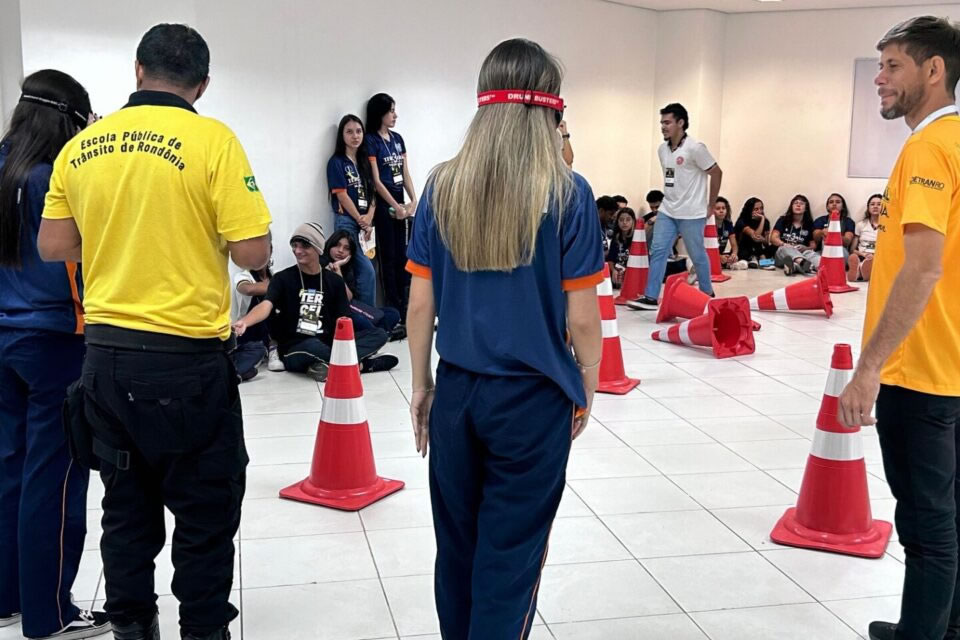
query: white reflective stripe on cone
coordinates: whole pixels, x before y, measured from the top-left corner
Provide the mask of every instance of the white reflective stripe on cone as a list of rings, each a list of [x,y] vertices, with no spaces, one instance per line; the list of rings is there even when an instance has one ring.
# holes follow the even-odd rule
[[[706,249],[719,249],[719,242],[717,237],[704,237],[704,245]]]
[[[843,259],[844,255],[842,246],[825,244],[823,248],[822,257],[827,258],[838,258]]]
[[[603,282],[597,286],[597,296],[613,296],[613,290],[611,280],[608,278],[604,278]]]
[[[754,297],[749,299],[749,302],[751,310],[758,311],[760,310],[759,303],[759,297]]]
[[[602,330],[602,337],[606,339],[607,338],[614,338],[619,336],[618,331],[616,318],[612,320],[601,320]]]
[[[789,309],[785,288],[781,288],[773,292],[773,298],[774,304],[776,309],[781,310],[785,310]]]
[[[345,425],[358,424],[367,421],[367,415],[362,397],[345,399],[324,397],[322,406],[321,419],[327,423]]]
[[[353,340],[335,340],[332,348],[330,364],[332,365],[349,366],[358,364],[357,354],[355,344]]]
[[[834,221],[830,220],[828,228],[828,232],[841,232],[841,224],[839,220]]]
[[[843,390],[850,381],[852,374],[851,370],[830,369],[825,388],[824,394],[832,397],[839,398]]]
[[[645,234],[645,229],[641,227],[641,228],[635,230],[634,235],[631,242],[635,242],[641,240],[646,241]]]
[[[689,336],[689,327],[692,320],[688,320],[681,323],[679,327],[679,338],[682,344],[689,346],[696,346]]]
[[[648,256],[644,255],[628,255],[627,268],[649,268],[649,261]]]
[[[824,431],[816,429],[810,455],[826,460],[841,461],[855,461],[863,458],[862,438],[859,431],[848,433],[839,433]]]

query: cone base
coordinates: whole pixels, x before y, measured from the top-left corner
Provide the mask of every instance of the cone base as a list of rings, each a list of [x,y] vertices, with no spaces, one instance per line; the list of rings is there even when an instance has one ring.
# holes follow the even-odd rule
[[[619,395],[624,395],[640,384],[640,380],[625,377],[619,380],[605,381],[600,382],[596,392]]]
[[[828,287],[829,293],[843,293],[850,292],[859,291],[859,287],[854,287],[847,285],[832,285]]]
[[[880,520],[873,520],[871,529],[859,536],[868,540],[867,542],[852,540],[853,536],[844,536],[810,530],[796,522],[796,508],[791,508],[786,511],[769,536],[776,543],[788,546],[824,551],[867,558],[879,558],[883,556],[888,545],[892,530],[892,523]]]
[[[730,280],[732,276],[720,273],[722,274],[711,275],[711,282],[724,282]]]
[[[311,485],[308,477],[302,481],[281,490],[278,495],[282,498],[324,506],[346,511],[357,511],[403,488],[405,483],[401,481],[378,477],[373,485],[359,489],[339,490],[329,490],[321,489]]]

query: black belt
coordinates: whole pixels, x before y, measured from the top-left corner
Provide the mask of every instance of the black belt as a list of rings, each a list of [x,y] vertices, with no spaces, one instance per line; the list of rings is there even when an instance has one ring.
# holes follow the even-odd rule
[[[236,348],[236,339],[233,333],[227,341],[216,338],[192,338],[123,328],[107,325],[86,325],[85,330],[86,344],[95,346],[108,347],[148,352],[187,353],[231,352]]]

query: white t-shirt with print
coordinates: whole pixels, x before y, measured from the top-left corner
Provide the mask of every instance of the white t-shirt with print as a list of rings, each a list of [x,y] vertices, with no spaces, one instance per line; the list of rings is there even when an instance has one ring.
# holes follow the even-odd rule
[[[238,287],[241,284],[246,282],[253,283],[256,281],[249,270],[244,270],[237,273],[233,278],[232,301],[232,322],[235,322],[241,318],[249,312],[252,296],[245,295],[239,292]]]
[[[664,174],[664,198],[659,211],[675,219],[697,219],[706,217],[708,205],[708,176],[706,171],[717,163],[704,144],[687,135],[676,150],[671,150],[669,142],[665,142],[658,148],[658,155]]]
[[[856,234],[859,238],[857,247],[859,251],[867,254],[871,254],[875,253],[876,245],[878,234],[878,229],[873,227],[869,219],[865,219],[857,223],[856,228]]]

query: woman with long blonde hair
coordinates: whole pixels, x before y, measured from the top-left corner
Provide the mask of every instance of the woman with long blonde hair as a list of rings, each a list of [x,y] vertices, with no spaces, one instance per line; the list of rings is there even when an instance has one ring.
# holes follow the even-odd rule
[[[416,214],[406,268],[413,274],[407,323],[413,370],[411,413],[417,449],[424,457],[430,444],[430,486],[437,545],[435,596],[443,638],[527,638],[535,615],[537,592],[550,528],[562,495],[571,441],[585,428],[598,378],[602,334],[595,288],[602,280],[603,242],[593,194],[585,179],[566,168],[555,131],[563,111],[560,64],[536,43],[515,38],[497,45],[483,63],[478,80],[478,108],[458,155],[434,169]],[[440,316],[436,345],[440,358],[434,386],[431,352],[435,316]]]

